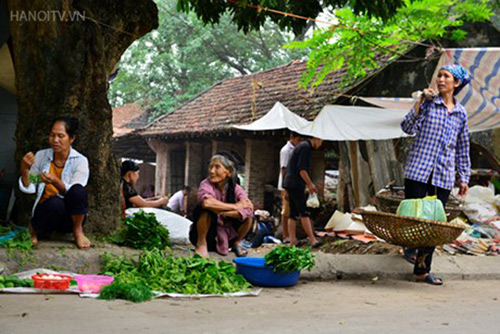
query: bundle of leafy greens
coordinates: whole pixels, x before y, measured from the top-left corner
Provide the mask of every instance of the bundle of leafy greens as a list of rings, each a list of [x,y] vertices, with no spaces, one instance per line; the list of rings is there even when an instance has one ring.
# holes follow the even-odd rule
[[[39,174],[29,174],[29,182],[33,184],[38,184],[42,182],[41,177],[41,175]]]
[[[291,247],[287,246],[278,246],[269,253],[265,255],[265,264],[268,265],[273,266],[275,272],[279,271],[291,273],[302,269],[307,269],[309,272],[314,266],[314,255],[310,251],[310,247],[306,249],[301,249],[294,246]]]
[[[154,213],[147,213],[142,210],[140,210],[131,217],[123,218],[123,224],[124,226],[113,235],[110,240],[115,243],[137,249],[146,250],[158,249],[162,250],[171,245],[169,233],[167,229],[165,228],[158,222]]]
[[[98,298],[106,300],[122,299],[131,301],[137,303],[147,301],[152,299],[156,295],[142,282],[126,282],[114,281],[114,282],[106,286],[101,290]]]
[[[133,284],[142,283],[152,290],[167,293],[194,294],[222,294],[249,290],[251,286],[241,275],[237,274],[232,264],[223,261],[217,262],[196,255],[192,257],[181,257],[165,256],[160,250],[147,251],[140,255],[138,261],[106,254],[102,257],[103,273],[109,275],[113,275],[117,283],[129,283]]]

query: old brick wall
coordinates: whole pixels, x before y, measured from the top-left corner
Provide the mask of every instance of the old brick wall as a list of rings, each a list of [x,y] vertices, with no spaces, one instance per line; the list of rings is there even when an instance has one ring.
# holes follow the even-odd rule
[[[259,139],[246,139],[245,172],[245,177],[244,188],[248,193],[256,208],[264,208],[264,202],[265,184],[271,184],[276,187],[279,173],[279,152],[284,142],[279,140]]]

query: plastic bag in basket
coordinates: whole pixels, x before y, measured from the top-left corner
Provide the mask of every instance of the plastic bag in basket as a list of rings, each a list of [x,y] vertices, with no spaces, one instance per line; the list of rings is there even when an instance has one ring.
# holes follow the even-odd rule
[[[422,199],[409,199],[401,201],[401,202],[397,210],[397,215],[417,218],[430,220],[440,222],[447,222],[446,212],[445,211],[441,201],[437,199],[437,196],[429,196]]]

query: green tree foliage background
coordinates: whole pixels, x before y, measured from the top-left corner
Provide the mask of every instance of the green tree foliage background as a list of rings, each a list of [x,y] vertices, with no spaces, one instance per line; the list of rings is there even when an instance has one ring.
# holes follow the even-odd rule
[[[284,50],[283,45],[293,40],[293,35],[282,31],[276,24],[270,21],[264,22],[261,28],[246,34],[237,28],[228,15],[221,16],[218,24],[206,25],[193,13],[181,13],[176,10],[176,0],[158,0],[160,25],[158,29],[133,44],[124,55],[119,65],[119,72],[114,82],[110,85],[109,98],[113,106],[140,101],[144,105],[152,108],[152,117],[170,112],[176,107],[192,98],[220,80],[237,75],[243,75],[280,66],[295,59],[304,58],[307,54],[308,50]]]

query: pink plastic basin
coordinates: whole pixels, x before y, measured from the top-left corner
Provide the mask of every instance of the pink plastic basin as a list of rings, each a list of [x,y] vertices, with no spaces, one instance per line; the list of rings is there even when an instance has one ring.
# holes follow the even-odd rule
[[[79,290],[83,292],[99,293],[101,289],[105,286],[110,284],[115,278],[111,276],[99,275],[77,275],[75,277]]]

